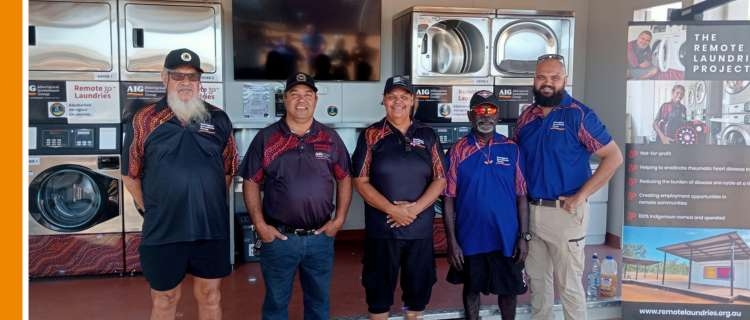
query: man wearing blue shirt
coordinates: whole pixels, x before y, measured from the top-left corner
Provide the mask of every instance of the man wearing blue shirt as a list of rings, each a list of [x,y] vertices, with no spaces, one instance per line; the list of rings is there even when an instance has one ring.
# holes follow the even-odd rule
[[[594,112],[579,101],[575,100],[564,90],[567,77],[562,57],[558,55],[543,55],[538,59],[534,81],[534,91],[535,103],[526,109],[519,118],[514,138],[520,147],[524,163],[530,209],[529,229],[533,236],[529,243],[529,251],[526,263],[532,295],[532,310],[534,319],[553,319],[552,307],[554,298],[553,283],[557,286],[566,319],[586,319],[586,307],[585,294],[581,280],[584,267],[584,251],[586,227],[589,209],[587,198],[607,182],[622,162],[622,156],[618,147]],[[591,154],[595,154],[601,161],[597,170],[592,176],[589,161]]]
[[[444,219],[448,240],[448,256],[451,267],[447,277],[449,282],[456,284],[463,283],[463,299],[466,319],[479,319],[480,293],[498,295],[498,305],[503,319],[515,319],[516,296],[527,291],[523,276],[523,262],[527,253],[527,242],[521,236],[528,235],[528,202],[526,198],[526,185],[522,172],[522,162],[518,146],[504,136],[495,132],[495,126],[498,120],[499,99],[490,91],[480,90],[471,97],[468,116],[472,124],[472,131],[457,141],[447,155],[447,187],[444,193],[445,197]]]

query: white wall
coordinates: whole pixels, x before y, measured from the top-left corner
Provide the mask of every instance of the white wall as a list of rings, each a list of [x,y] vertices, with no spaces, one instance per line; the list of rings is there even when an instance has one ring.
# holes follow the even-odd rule
[[[727,260],[725,261],[695,262],[694,261],[691,274],[693,283],[716,286],[730,287],[730,282],[726,280],[704,279],[703,274],[705,267],[729,267],[731,262]],[[735,271],[734,288],[750,289],[750,260],[735,260],[734,265]]]

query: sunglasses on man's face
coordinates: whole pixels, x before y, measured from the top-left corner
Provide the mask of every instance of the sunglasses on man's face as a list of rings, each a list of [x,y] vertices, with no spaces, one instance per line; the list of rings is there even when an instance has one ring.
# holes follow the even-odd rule
[[[172,71],[168,72],[169,75],[171,80],[176,81],[182,81],[187,78],[189,81],[194,82],[199,81],[201,77],[201,73],[187,73],[173,72]]]
[[[556,54],[546,54],[539,56],[537,60],[537,64],[538,64],[546,60],[551,60],[549,59],[556,60],[557,60],[564,63],[564,58],[562,55]]]
[[[476,107],[471,109],[471,113],[475,116],[494,116],[496,115],[498,111],[496,107],[492,106],[479,106],[481,107]]]

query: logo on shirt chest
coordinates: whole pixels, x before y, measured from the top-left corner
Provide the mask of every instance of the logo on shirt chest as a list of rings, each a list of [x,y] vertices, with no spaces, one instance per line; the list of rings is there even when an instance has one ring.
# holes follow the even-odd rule
[[[565,129],[565,123],[562,121],[553,121],[552,123],[551,130],[564,131]]]
[[[412,147],[414,147],[424,149],[426,148],[424,140],[417,138],[413,138],[409,141],[409,145]]]
[[[321,160],[326,160],[326,161],[330,160],[331,155],[330,154],[326,152],[316,151],[314,154],[316,159]]]
[[[499,165],[505,166],[509,166],[511,165],[510,160],[508,157],[498,156],[496,158],[496,163]]]
[[[206,123],[200,123],[199,125],[198,132],[201,133],[209,134],[214,135],[215,133],[215,129],[214,125]]]

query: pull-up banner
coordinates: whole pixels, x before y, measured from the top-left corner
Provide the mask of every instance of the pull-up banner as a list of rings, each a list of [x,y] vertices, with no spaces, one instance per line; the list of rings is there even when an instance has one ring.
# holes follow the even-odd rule
[[[627,56],[627,106],[625,211],[623,237],[622,305],[624,319],[750,319],[750,21],[705,21],[673,23],[631,23],[628,29]]]

